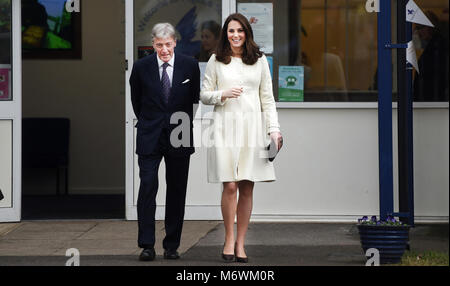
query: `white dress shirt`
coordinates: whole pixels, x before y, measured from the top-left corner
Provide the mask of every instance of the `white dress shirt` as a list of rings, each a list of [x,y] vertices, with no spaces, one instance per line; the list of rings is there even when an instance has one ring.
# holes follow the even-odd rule
[[[169,65],[166,69],[169,79],[171,88],[172,86],[173,73],[174,67],[173,69],[174,65],[175,52],[172,57],[169,61],[168,63]],[[160,81],[162,78],[163,67],[164,61],[161,60],[157,54],[157,58],[159,69]]]

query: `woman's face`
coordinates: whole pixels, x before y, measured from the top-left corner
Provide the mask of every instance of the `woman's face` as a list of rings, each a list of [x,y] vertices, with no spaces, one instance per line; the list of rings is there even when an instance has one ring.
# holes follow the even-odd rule
[[[214,49],[215,48],[217,44],[217,40],[214,35],[210,30],[206,29],[204,29],[201,34],[202,45],[204,50],[206,51],[210,51]]]
[[[227,30],[227,35],[232,51],[241,51],[245,42],[246,38],[245,32],[242,26],[238,21],[233,20],[229,22]]]

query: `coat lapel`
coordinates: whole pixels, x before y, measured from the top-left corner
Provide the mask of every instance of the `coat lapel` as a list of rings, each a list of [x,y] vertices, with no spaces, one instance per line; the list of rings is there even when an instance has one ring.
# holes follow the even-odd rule
[[[179,85],[182,79],[183,74],[182,69],[182,58],[179,56],[175,56],[174,67],[172,83],[171,94],[169,98],[169,102],[173,101],[173,100],[177,93],[176,92]]]

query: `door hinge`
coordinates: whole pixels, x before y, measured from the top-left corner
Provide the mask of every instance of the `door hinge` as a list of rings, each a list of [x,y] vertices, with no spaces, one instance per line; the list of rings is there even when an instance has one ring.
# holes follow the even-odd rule
[[[125,62],[125,70],[128,71],[129,67],[128,63],[128,59],[126,59]]]

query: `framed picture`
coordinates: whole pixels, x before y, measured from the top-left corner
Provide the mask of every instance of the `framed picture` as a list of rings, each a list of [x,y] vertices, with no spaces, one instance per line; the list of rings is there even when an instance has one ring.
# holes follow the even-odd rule
[[[24,59],[81,59],[82,54],[81,35],[81,12],[69,12],[66,8],[66,0],[22,0],[22,54]]]

